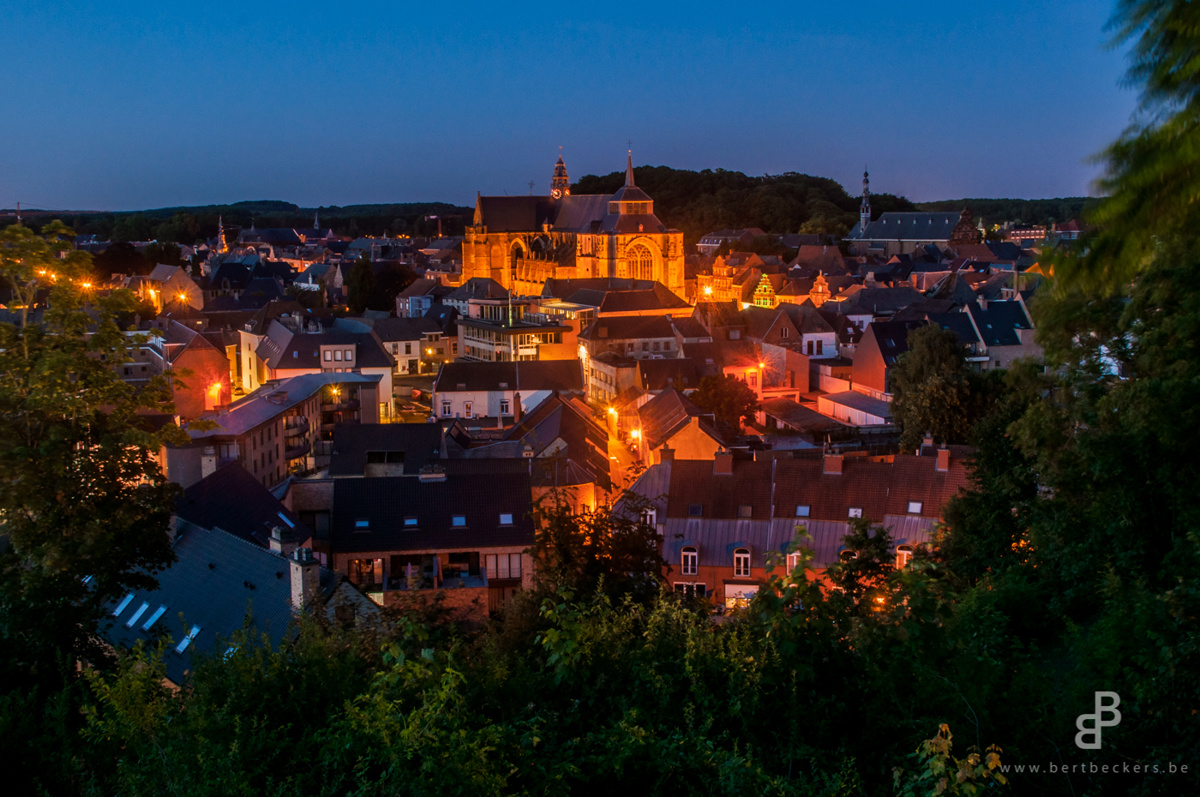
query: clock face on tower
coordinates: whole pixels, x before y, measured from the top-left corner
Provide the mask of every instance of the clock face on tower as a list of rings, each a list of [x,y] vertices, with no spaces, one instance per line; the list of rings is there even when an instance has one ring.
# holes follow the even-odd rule
[[[551,194],[554,199],[560,199],[563,195],[563,190],[557,187],[552,190]]]

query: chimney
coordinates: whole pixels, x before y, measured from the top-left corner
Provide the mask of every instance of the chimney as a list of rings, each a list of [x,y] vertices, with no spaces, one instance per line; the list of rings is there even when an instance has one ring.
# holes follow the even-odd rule
[[[674,461],[675,452],[669,446],[665,445],[656,452],[656,464],[668,463]]]
[[[935,445],[934,437],[929,432],[924,437],[922,445],[918,453],[919,455],[923,455],[928,451],[933,450]]]
[[[948,472],[950,464],[950,453],[948,449],[944,447],[937,450],[936,471],[941,472]]]
[[[206,478],[214,473],[217,468],[217,459],[215,447],[211,446],[206,446],[203,450],[200,462],[201,479]]]
[[[272,527],[269,542],[269,549],[274,553],[281,555],[283,554],[283,536],[282,529],[277,525]]]
[[[732,475],[733,467],[733,456],[731,452],[720,450],[714,456],[714,464],[713,471],[714,475]]]
[[[843,454],[825,454],[823,462],[823,473],[827,475],[841,475],[843,472]]]
[[[294,610],[299,611],[309,604],[318,595],[320,563],[314,558],[311,548],[302,547],[297,549],[293,558],[289,558],[291,590],[291,602]]]

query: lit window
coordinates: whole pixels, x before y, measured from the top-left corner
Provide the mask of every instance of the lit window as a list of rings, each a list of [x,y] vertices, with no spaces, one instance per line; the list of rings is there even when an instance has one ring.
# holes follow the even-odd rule
[[[738,517],[742,519],[748,519],[752,518],[753,509],[752,505],[739,505],[738,510]]]
[[[334,360],[339,362],[342,361],[342,350],[334,350]]]
[[[695,547],[688,546],[682,549],[681,566],[682,575],[696,575],[698,572],[698,553]]]
[[[848,518],[862,518],[862,507],[851,507],[848,512]]]
[[[332,358],[332,352],[329,350],[324,350],[324,361],[329,362]]]
[[[193,625],[188,633],[180,643],[176,646],[175,651],[177,654],[181,654],[185,651],[201,630],[199,626]]]
[[[919,501],[909,501],[907,505],[907,513],[912,514],[920,514],[923,507],[923,502]]]
[[[500,525],[513,525],[513,515],[506,513],[501,513],[499,517]]]
[[[418,523],[417,517],[413,516],[406,516],[403,522],[405,527],[416,527]]]
[[[472,402],[464,402],[464,413],[465,417],[469,418],[473,417],[472,414]]]
[[[113,612],[113,616],[119,616],[132,601],[134,597],[134,593],[130,593],[120,602]]]
[[[750,554],[748,549],[740,548],[734,551],[734,577],[750,577]]]
[[[797,505],[795,509],[795,517],[810,517],[810,505]]]
[[[839,560],[843,562],[848,562],[852,560],[857,558],[858,555],[856,551],[850,550],[842,550],[839,554]]]
[[[143,625],[142,630],[149,630],[154,624],[165,613],[167,609],[166,605],[161,605],[151,615]]]
[[[466,523],[465,515],[452,515],[452,527],[465,527]]]
[[[789,572],[793,571],[800,566],[801,558],[801,554],[798,552],[794,552],[787,554],[786,562],[787,568]]]
[[[348,362],[353,360],[353,349],[346,349],[344,355],[344,359]]]
[[[896,551],[896,556],[895,565],[896,569],[902,569],[908,565],[912,558],[913,554],[913,547],[910,545],[898,545]]]
[[[364,531],[370,529],[370,524],[369,519],[364,519],[360,518],[355,520],[355,531]]]

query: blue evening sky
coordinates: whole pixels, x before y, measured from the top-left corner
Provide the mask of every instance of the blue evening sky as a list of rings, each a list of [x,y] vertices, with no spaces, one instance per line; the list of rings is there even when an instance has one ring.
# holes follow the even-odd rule
[[[60,209],[127,209],[281,198],[303,206],[432,200],[472,205],[476,190],[489,194],[546,192],[559,145],[572,177],[623,169],[627,139],[633,140],[634,162],[690,169],[723,168],[754,174],[794,171],[831,177],[858,194],[864,162],[871,168],[872,188],[921,200],[967,197],[1048,197],[1086,194],[1099,169],[1087,161],[1122,131],[1136,100],[1121,84],[1125,56],[1104,46],[1111,3],[1090,0],[957,2],[591,3],[227,2],[6,2],[0,12],[0,48],[5,65],[0,100],[0,208],[23,204]]]

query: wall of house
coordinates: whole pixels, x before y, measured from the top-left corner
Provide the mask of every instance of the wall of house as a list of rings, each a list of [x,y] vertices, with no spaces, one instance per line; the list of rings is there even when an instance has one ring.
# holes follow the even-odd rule
[[[229,362],[223,353],[215,349],[203,349],[195,348],[182,352],[171,367],[179,374],[179,381],[172,392],[177,414],[185,419],[196,419],[219,404],[228,404],[232,398],[231,391]],[[218,385],[219,389],[214,390],[213,385]],[[189,371],[188,375],[181,374]]]
[[[453,391],[439,391],[434,396],[433,411],[440,417],[499,417],[501,400],[508,400],[509,414],[515,411],[515,390],[475,391]],[[551,390],[520,390],[522,413],[528,413],[551,395]],[[449,401],[449,412],[444,408]],[[469,403],[471,412],[466,411]]]
[[[674,450],[676,459],[701,460],[712,460],[715,454],[721,447],[719,443],[701,429],[697,418],[691,418],[688,424],[675,435],[654,451],[660,451],[664,446]],[[655,462],[654,452],[646,452],[645,460],[651,463]]]
[[[876,391],[882,392],[886,391],[886,366],[876,338],[869,328],[856,348],[853,359],[852,374],[852,381],[857,386],[864,386]]]

